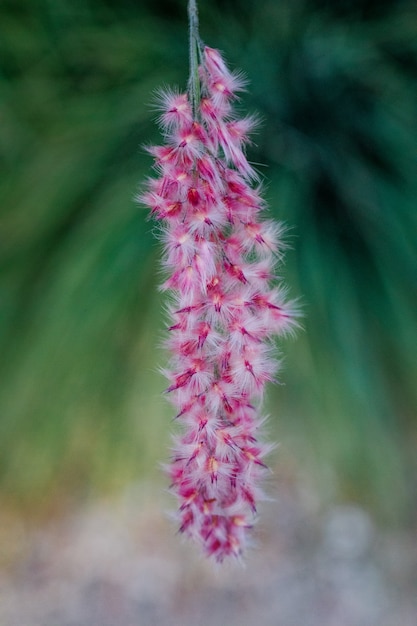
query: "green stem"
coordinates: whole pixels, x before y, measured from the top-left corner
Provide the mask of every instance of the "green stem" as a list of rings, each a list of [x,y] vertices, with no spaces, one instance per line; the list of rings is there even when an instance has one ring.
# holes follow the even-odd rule
[[[189,51],[190,65],[189,90],[193,114],[194,119],[196,119],[200,100],[200,82],[198,68],[199,29],[197,5],[196,0],[188,0],[189,35]]]

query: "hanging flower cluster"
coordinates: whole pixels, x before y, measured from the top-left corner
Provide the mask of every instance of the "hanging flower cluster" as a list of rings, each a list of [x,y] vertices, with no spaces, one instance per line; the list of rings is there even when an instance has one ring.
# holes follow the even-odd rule
[[[167,390],[177,410],[177,417],[182,426],[181,434],[175,438],[172,459],[168,469],[173,490],[179,501],[180,530],[200,542],[205,552],[220,561],[230,555],[240,556],[256,515],[256,505],[262,494],[259,484],[267,469],[263,459],[272,447],[258,440],[258,431],[263,421],[259,413],[265,384],[275,378],[278,367],[272,344],[273,337],[290,331],[294,325],[294,313],[285,301],[283,289],[273,285],[274,271],[282,250],[280,225],[261,217],[264,206],[255,172],[246,159],[244,148],[256,120],[252,117],[238,117],[231,106],[244,82],[240,75],[229,71],[217,50],[205,46],[199,71],[200,93],[195,108],[187,94],[166,91],[161,96],[161,124],[166,136],[166,145],[150,147],[159,177],[150,181],[140,200],[149,207],[154,218],[160,222],[165,254],[163,263],[168,278],[162,287],[172,295],[169,307],[170,324],[167,344],[172,356],[166,375],[169,382]]]

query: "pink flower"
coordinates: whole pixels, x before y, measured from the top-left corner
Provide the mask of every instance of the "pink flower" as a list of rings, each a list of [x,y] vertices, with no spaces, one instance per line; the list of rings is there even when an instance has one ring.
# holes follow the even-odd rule
[[[267,471],[264,459],[272,446],[259,441],[258,433],[263,421],[260,410],[266,382],[275,380],[278,364],[272,342],[274,336],[291,332],[295,324],[295,313],[285,301],[285,290],[273,285],[275,267],[282,255],[281,226],[261,217],[264,206],[260,189],[252,185],[258,176],[245,157],[245,145],[255,122],[253,117],[239,118],[233,111],[233,101],[244,83],[240,75],[229,71],[219,52],[206,46],[199,69],[201,96],[194,112],[188,95],[169,91],[160,93],[161,109],[160,121],[166,137],[166,144],[148,149],[154,157],[158,179],[149,181],[148,188],[141,198],[161,225],[167,278],[162,288],[170,293],[168,348],[172,354],[166,374],[168,381],[167,391],[176,409],[177,418],[182,427],[181,434],[175,437],[171,462],[168,468],[172,490],[178,498],[180,531],[192,537],[202,545],[204,552],[220,561],[229,556],[240,556],[247,542],[248,534],[255,520],[258,501],[264,496],[259,484]]]

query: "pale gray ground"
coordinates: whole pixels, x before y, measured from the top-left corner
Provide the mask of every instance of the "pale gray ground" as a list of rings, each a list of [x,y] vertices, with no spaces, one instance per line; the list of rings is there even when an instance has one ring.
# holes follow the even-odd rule
[[[214,566],[199,557],[194,547],[175,535],[173,524],[166,518],[160,489],[151,486],[132,489],[117,501],[95,503],[41,529],[28,531],[18,524],[3,530],[3,568],[0,574],[0,626],[345,626],[417,626],[417,543],[411,534],[379,530],[366,512],[354,506],[338,506],[322,512],[311,498],[293,487],[279,485],[276,501],[264,504],[257,534],[257,545],[248,555],[245,565]]]

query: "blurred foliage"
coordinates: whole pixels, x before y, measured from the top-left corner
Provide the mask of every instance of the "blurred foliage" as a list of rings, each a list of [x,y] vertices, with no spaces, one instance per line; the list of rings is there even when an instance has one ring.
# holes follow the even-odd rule
[[[159,395],[164,383],[155,370],[164,357],[155,347],[163,324],[162,304],[157,293],[159,251],[145,213],[131,201],[140,181],[149,174],[151,163],[139,146],[158,139],[150,104],[153,90],[164,83],[185,86],[188,74],[186,0],[19,0],[0,1],[1,194],[0,309],[0,488],[3,500],[42,505],[70,494],[88,494],[92,488],[115,488],[154,470],[157,458],[164,458],[170,422],[169,409]],[[322,490],[323,498],[348,499],[362,503],[387,519],[410,520],[416,488],[416,409],[417,285],[416,280],[417,224],[415,201],[417,194],[417,9],[414,1],[306,0],[230,0],[200,1],[201,35],[209,45],[222,49],[233,66],[244,69],[251,81],[250,92],[242,98],[242,108],[259,111],[264,121],[249,155],[266,178],[272,214],[290,225],[290,249],[285,274],[294,295],[302,295],[305,328],[296,341],[286,343],[285,386],[269,391],[274,434],[284,443],[285,455]]]

